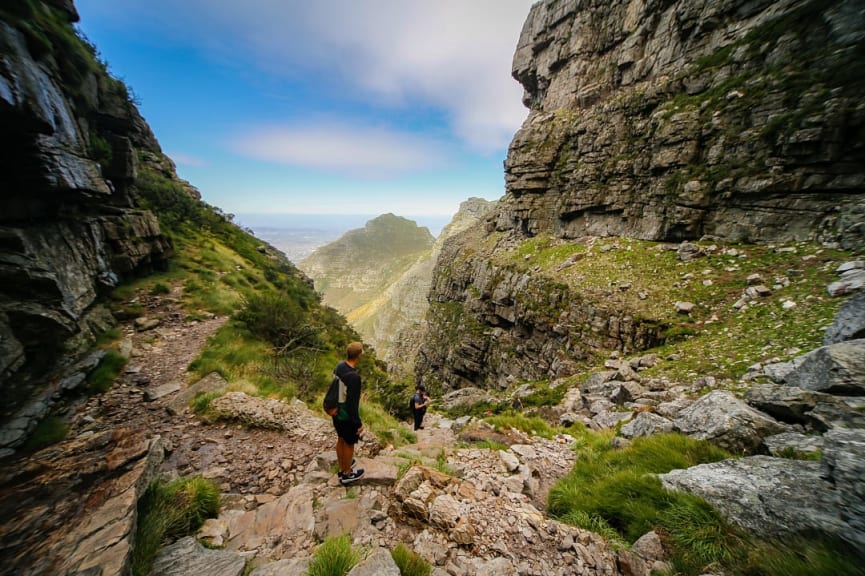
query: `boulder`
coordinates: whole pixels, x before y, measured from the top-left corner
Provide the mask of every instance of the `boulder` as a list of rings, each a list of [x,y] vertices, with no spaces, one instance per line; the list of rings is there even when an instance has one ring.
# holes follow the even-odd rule
[[[244,572],[246,562],[244,558],[235,553],[223,550],[214,550],[208,549],[199,544],[191,537],[185,537],[161,550],[154,561],[150,574],[154,576],[185,576],[191,574],[206,574],[210,576],[241,576]]]
[[[787,432],[771,436],[764,439],[764,444],[772,456],[780,457],[784,456],[786,452],[791,450],[797,454],[818,453],[822,450],[824,442],[823,436],[815,435],[807,435],[796,432]]]
[[[847,526],[843,536],[860,550],[865,549],[865,480],[865,431],[861,430],[835,429],[828,432],[825,437],[821,470],[821,476],[827,480],[834,486],[840,506],[840,513]]]
[[[786,377],[786,384],[805,389],[834,394],[865,395],[865,339],[857,339],[824,346],[807,354],[800,366]]]
[[[310,557],[305,558],[299,558],[285,559],[263,565],[256,568],[251,572],[249,576],[307,576]]]
[[[865,338],[865,292],[855,296],[844,303],[839,310],[832,324],[826,331],[824,335],[824,344],[828,345],[850,340]]]
[[[641,412],[630,422],[621,427],[620,431],[622,436],[628,438],[632,438],[648,436],[659,433],[672,432],[674,427],[673,422],[659,415],[649,412]]]
[[[680,412],[674,421],[676,429],[694,438],[708,440],[733,453],[754,453],[760,450],[762,445],[762,438],[785,431],[785,427],[769,416],[752,408],[729,392],[718,390],[710,393],[696,401],[690,406]]]
[[[754,456],[700,465],[683,470],[674,470],[660,476],[663,488],[691,493],[704,498],[732,523],[757,535],[781,538],[796,534],[805,534],[814,532],[840,536],[848,531],[840,509],[837,495],[831,484],[821,477],[821,463],[760,456]]]
[[[384,548],[378,548],[348,572],[348,576],[400,576],[400,571],[388,550]]]

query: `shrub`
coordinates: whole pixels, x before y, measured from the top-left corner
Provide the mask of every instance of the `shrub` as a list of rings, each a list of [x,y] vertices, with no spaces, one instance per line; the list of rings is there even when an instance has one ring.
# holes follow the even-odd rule
[[[305,310],[291,297],[282,293],[265,292],[253,294],[246,298],[243,309],[236,317],[245,324],[252,334],[272,344],[279,354],[284,354],[301,348],[314,348],[318,343],[317,336],[321,329],[311,322]]]
[[[411,550],[407,548],[404,544],[400,543],[392,550],[391,555],[393,559],[400,571],[400,576],[429,576],[431,573],[431,564]]]
[[[167,294],[171,292],[171,290],[169,286],[161,282],[157,282],[151,287],[150,292],[151,295],[156,295]]]
[[[316,550],[307,570],[308,576],[345,576],[360,560],[360,553],[352,547],[350,535],[344,534],[340,536],[327,538]]]
[[[204,520],[218,515],[220,504],[219,490],[212,482],[199,477],[177,479],[171,482],[158,480],[151,485],[138,503],[138,526],[136,538],[136,545],[133,551],[133,576],[148,576],[153,560],[163,542],[167,540],[173,540],[195,532],[203,524]]]

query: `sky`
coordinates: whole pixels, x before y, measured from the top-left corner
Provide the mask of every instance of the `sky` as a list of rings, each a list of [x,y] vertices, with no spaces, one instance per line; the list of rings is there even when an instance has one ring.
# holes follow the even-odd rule
[[[178,174],[199,189],[205,201],[239,217],[249,214],[381,214],[389,212],[404,216],[450,217],[469,196],[496,199],[504,194],[503,162],[509,142],[528,113],[521,103],[522,88],[510,75],[512,58],[531,0],[186,0],[75,0],[81,18],[78,27],[97,48],[112,74],[127,83],[166,154],[176,162]]]

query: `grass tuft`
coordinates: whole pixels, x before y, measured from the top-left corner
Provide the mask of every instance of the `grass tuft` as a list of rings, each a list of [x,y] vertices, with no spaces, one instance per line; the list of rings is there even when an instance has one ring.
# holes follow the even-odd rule
[[[520,414],[499,414],[501,415],[490,416],[485,419],[487,423],[493,426],[496,431],[505,431],[511,428],[524,432],[528,434],[550,439],[554,437],[556,432],[546,421],[538,417],[530,417]]]
[[[308,576],[344,576],[360,561],[360,553],[352,547],[351,538],[347,533],[340,536],[328,538],[317,548],[309,565],[307,573]]]
[[[64,439],[68,433],[68,425],[65,419],[59,416],[49,416],[40,421],[21,448],[21,452],[27,454],[35,452],[47,446],[51,445]]]
[[[198,477],[180,479],[170,482],[158,480],[151,485],[138,504],[138,526],[136,538],[136,545],[133,551],[133,567],[132,571],[134,576],[147,576],[150,572],[154,557],[164,543],[195,532],[207,518],[212,518],[218,515],[220,504],[220,495],[218,489],[211,481]]]
[[[103,393],[109,390],[127,363],[127,358],[115,350],[109,350],[101,360],[95,369],[86,377],[86,390],[91,394]]]
[[[400,543],[391,551],[391,555],[399,570],[401,576],[429,576],[431,573],[431,564],[425,560],[416,553],[408,548],[404,544]]]

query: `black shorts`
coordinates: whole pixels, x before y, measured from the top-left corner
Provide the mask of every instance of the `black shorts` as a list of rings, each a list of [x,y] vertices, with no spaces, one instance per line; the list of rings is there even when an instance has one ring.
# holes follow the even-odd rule
[[[350,420],[341,421],[334,417],[332,418],[334,427],[339,437],[343,439],[348,445],[354,445],[359,440],[358,431],[358,426]]]

